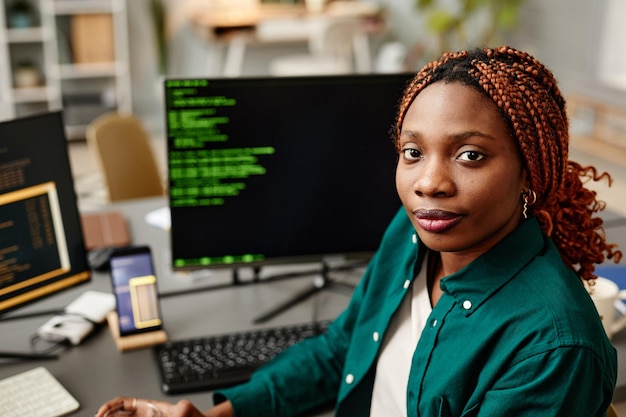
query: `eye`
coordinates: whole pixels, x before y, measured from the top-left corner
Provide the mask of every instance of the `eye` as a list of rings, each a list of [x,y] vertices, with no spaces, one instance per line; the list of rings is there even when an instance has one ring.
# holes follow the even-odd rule
[[[406,148],[401,150],[404,159],[410,161],[414,161],[422,158],[422,153],[418,150],[414,148]]]
[[[478,161],[485,159],[486,156],[480,152],[476,151],[463,151],[457,158],[463,161],[469,161],[473,162]]]

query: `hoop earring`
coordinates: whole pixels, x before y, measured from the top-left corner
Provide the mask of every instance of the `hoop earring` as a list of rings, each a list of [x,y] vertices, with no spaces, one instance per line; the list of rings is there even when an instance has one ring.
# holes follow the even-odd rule
[[[534,191],[529,189],[528,191],[524,192],[522,192],[523,200],[523,215],[524,219],[528,219],[528,208],[534,204],[535,204],[537,200],[536,195]],[[532,195],[532,201],[530,198]]]

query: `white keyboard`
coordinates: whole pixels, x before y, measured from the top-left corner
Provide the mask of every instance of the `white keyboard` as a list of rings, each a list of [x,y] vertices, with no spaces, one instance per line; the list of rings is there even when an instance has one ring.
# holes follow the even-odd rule
[[[79,409],[79,403],[45,367],[38,367],[0,380],[0,416],[5,417],[60,417]]]

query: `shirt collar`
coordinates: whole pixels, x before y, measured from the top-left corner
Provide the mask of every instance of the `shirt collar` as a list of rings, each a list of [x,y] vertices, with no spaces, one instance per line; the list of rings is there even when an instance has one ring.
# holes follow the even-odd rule
[[[510,280],[545,247],[546,242],[537,220],[534,217],[522,223],[499,243],[459,271],[441,280],[441,289],[456,299],[468,315],[481,306],[493,293]]]

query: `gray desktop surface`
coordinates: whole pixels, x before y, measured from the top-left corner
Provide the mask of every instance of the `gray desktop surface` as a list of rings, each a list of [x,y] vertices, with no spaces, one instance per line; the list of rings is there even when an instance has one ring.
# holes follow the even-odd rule
[[[315,274],[259,284],[232,286],[214,289],[204,288],[231,282],[231,274],[228,269],[211,274],[174,274],[167,265],[168,232],[145,223],[144,214],[167,204],[164,199],[149,199],[115,204],[108,209],[120,210],[127,218],[134,244],[147,244],[153,249],[159,282],[159,290],[163,293],[161,304],[165,329],[170,340],[310,321],[314,319],[331,319],[337,316],[350,300],[348,295],[332,291],[324,291],[262,324],[252,324],[255,318],[300,291],[312,285]],[[209,408],[212,404],[210,392],[171,396],[163,394],[160,390],[156,366],[150,348],[121,353],[117,349],[108,327],[104,326],[78,345],[59,352],[59,359],[30,361],[0,359],[0,379],[39,366],[47,367],[81,404],[81,408],[71,416],[93,416],[99,406],[105,401],[119,395],[157,399],[173,402],[183,398],[189,399],[201,409]],[[0,351],[31,352],[30,338],[51,315],[0,321]],[[23,316],[32,313],[61,309],[87,290],[111,292],[108,273],[95,273],[91,282],[62,292],[10,313],[4,317]],[[355,284],[363,271],[336,275],[336,279]],[[263,274],[290,271],[289,266],[277,267]],[[314,264],[303,266],[300,270],[317,270]],[[333,415],[331,411],[317,415]],[[246,270],[242,274],[246,280]]]

